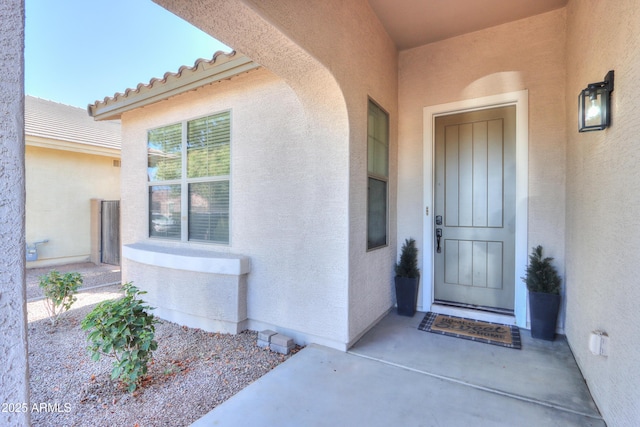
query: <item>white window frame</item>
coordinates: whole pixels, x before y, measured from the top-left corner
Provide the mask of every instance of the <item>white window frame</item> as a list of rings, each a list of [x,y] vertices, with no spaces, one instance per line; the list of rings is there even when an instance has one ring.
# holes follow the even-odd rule
[[[233,117],[231,109],[227,109],[194,117],[148,129],[146,133],[147,137],[146,144],[148,148],[149,139],[148,135],[150,131],[177,124],[181,124],[181,179],[158,181],[147,181],[147,189],[146,200],[147,211],[146,218],[148,238],[153,239],[163,240],[186,243],[191,242],[213,245],[231,246],[232,217],[231,213],[232,197],[232,184],[231,180],[232,170],[233,130]],[[188,178],[187,164],[188,158],[188,149],[187,145],[188,131],[188,123],[203,118],[223,114],[228,112],[230,125],[229,136],[229,175],[224,175],[192,178]],[[228,182],[229,186],[229,192],[228,231],[227,242],[202,240],[196,239],[189,239],[189,184],[200,182]],[[164,186],[167,185],[180,185],[180,206],[181,211],[180,226],[180,239],[151,235],[150,215],[151,211],[150,188],[156,186]],[[146,159],[148,164],[149,155],[147,151]]]
[[[367,210],[367,223],[366,248],[367,252],[387,247],[389,244],[389,187],[390,135],[390,113],[374,100],[370,96],[367,100],[367,202],[366,206]],[[386,115],[387,123],[387,133],[386,137],[387,149],[386,157],[387,165],[387,171],[386,176],[376,173],[370,171],[369,158],[369,146],[368,142],[369,134],[369,107],[371,103]],[[385,244],[369,247],[369,201],[369,192],[368,188],[370,179],[374,179],[385,183],[385,233]]]

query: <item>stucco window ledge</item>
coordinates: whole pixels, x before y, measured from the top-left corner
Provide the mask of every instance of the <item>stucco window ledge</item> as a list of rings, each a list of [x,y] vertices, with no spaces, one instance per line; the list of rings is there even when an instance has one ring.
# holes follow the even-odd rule
[[[122,246],[124,280],[133,282],[135,286],[147,292],[144,300],[155,308],[154,313],[159,318],[190,327],[202,329],[209,332],[238,333],[246,328],[248,320],[247,315],[247,278],[250,271],[250,260],[247,256],[219,253],[209,250],[180,247],[163,247],[149,243],[141,242]]]
[[[250,272],[250,260],[247,256],[221,253],[199,249],[187,248],[176,248],[162,247],[144,243],[136,243],[123,246],[122,251],[123,257],[136,262],[158,267],[204,273],[241,276]]]

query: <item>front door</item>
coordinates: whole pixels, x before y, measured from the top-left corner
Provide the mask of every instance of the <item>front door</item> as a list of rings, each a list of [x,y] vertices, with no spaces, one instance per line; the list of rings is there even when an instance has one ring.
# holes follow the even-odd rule
[[[495,108],[437,117],[435,121],[435,146],[434,279],[434,297],[435,303],[512,313],[514,309],[515,276],[516,174],[515,106]]]

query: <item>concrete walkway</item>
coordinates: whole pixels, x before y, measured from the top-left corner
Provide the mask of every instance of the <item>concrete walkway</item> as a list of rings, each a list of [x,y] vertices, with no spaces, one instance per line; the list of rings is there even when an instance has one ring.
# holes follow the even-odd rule
[[[39,283],[40,277],[47,274],[52,270],[56,270],[63,274],[71,272],[77,272],[81,274],[83,278],[83,284],[78,291],[84,291],[95,287],[115,285],[121,283],[121,270],[120,266],[105,264],[101,264],[97,265],[90,262],[80,263],[68,264],[57,266],[33,268],[26,271],[26,282],[27,298],[28,302],[37,300],[43,297],[42,291],[39,287]]]
[[[193,426],[388,426],[392,425],[403,426],[605,426],[592,400],[567,344],[562,336],[550,343],[531,339],[528,331],[522,330],[523,350],[516,350],[423,332],[416,329],[424,314],[409,318],[390,313],[347,353],[315,345],[311,345],[197,421]]]
[[[104,264],[97,265],[89,262],[27,269],[26,286],[28,322],[41,320],[50,317],[45,305],[42,289],[39,286],[40,277],[47,274],[52,270],[56,270],[61,273],[78,272],[83,276],[83,285],[78,289],[77,300],[73,305],[74,309],[98,303],[107,299],[114,299],[122,296],[121,281],[121,270],[120,266]]]

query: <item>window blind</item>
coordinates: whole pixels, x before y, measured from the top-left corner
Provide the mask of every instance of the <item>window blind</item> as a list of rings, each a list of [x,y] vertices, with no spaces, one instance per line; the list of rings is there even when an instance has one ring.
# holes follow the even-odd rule
[[[224,243],[229,243],[229,184],[231,162],[230,151],[231,130],[230,113],[229,111],[148,131],[149,224],[149,236],[173,239],[183,239]],[[188,210],[183,222],[180,206],[184,206]],[[186,167],[184,166],[182,155],[186,151]],[[186,125],[186,139],[183,139],[183,130]]]
[[[160,237],[172,239],[180,239],[181,235],[181,185],[162,185],[160,186],[149,186],[149,232],[151,237]]]
[[[192,178],[214,176],[225,176],[230,174],[230,114],[227,112],[194,120],[188,123],[187,140],[187,177]]]
[[[389,155],[389,115],[370,99],[368,111],[368,139],[367,143],[368,153],[368,159],[367,168],[368,172],[367,211],[367,250],[387,245],[388,217],[388,193]]]
[[[229,243],[229,181],[202,182],[194,183],[189,184],[189,210],[188,214],[189,220],[189,240],[196,240],[211,241],[221,243]]]
[[[181,124],[176,124],[148,131],[148,181],[165,181],[179,179],[181,178],[182,162],[182,128]]]

